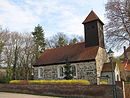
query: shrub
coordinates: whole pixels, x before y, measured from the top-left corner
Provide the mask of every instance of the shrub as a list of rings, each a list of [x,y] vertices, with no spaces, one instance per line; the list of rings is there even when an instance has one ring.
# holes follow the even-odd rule
[[[34,83],[38,84],[36,83],[40,84],[38,83],[43,84],[79,84],[86,85],[90,85],[90,82],[86,80],[30,80],[29,83]]]
[[[0,83],[9,83],[9,79],[8,78],[4,76],[5,77],[1,77],[0,79]]]
[[[73,84],[71,85],[75,84],[78,85],[76,84],[83,85],[90,85],[90,82],[86,80],[29,80],[24,82],[23,80],[13,80],[11,81],[10,82],[10,83],[17,84],[25,84],[23,83],[30,84]]]
[[[8,83],[15,83],[13,84],[17,83],[16,84],[21,82],[23,80],[12,80]]]
[[[108,84],[108,79],[100,79],[100,84]]]

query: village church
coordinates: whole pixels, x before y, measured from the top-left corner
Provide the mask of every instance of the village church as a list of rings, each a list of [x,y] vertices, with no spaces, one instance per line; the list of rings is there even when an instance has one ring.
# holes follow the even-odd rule
[[[87,80],[91,82],[93,84],[99,84],[100,78],[98,77],[101,77],[102,71],[104,72],[108,71],[107,68],[108,70],[110,66],[106,66],[108,61],[108,58],[104,43],[103,24],[104,26],[104,24],[95,13],[94,11],[91,11],[87,17],[83,22],[82,24],[84,25],[84,35],[85,41],[80,43],[69,45],[64,46],[50,49],[45,50],[41,55],[34,65],[33,64],[34,70],[34,79],[37,80],[60,80],[64,79],[64,65],[68,62],[70,63],[72,67],[73,75],[74,79],[78,79]],[[118,70],[116,76],[120,76]],[[109,75],[105,74],[103,74],[107,76]],[[110,73],[111,70],[109,70]]]

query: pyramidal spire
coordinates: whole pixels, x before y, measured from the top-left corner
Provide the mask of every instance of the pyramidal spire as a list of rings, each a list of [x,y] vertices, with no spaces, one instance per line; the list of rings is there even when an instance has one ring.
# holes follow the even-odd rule
[[[84,24],[91,21],[98,20],[103,24],[103,23],[95,13],[93,10],[92,10],[87,17],[83,22],[82,24]]]

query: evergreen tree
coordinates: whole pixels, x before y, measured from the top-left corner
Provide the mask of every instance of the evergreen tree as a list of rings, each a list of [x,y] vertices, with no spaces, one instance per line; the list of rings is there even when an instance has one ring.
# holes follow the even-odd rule
[[[59,39],[58,39],[56,47],[60,47],[66,45],[67,45],[67,44],[64,37],[59,37]]]
[[[32,33],[36,47],[36,60],[40,54],[44,49],[45,51],[45,44],[46,46],[44,35],[43,31],[44,33],[44,31],[42,27],[43,26],[41,26],[38,24],[39,25],[34,28],[34,32],[32,32]]]
[[[66,63],[65,67],[64,65],[65,73],[64,71],[65,76],[64,79],[69,80],[73,79],[73,77],[71,68],[70,64],[71,65],[70,63]]]

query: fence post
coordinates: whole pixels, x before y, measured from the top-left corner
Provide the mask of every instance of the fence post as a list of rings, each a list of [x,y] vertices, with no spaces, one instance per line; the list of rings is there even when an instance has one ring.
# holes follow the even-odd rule
[[[126,98],[125,91],[125,85],[124,81],[122,81],[123,87],[123,98]]]

